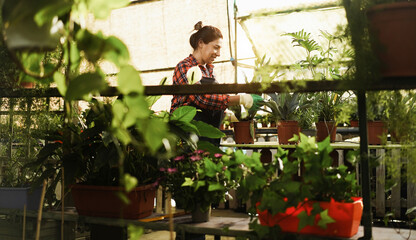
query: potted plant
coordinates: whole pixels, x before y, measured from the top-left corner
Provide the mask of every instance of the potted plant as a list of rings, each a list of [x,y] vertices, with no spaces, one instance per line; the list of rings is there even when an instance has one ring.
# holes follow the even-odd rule
[[[211,153],[201,150],[185,153],[165,162],[159,170],[165,174],[162,183],[172,195],[178,206],[192,212],[192,218],[193,222],[205,222],[209,220],[212,204],[217,204],[222,201],[225,201],[225,196],[227,191],[234,187],[236,183],[231,172],[233,165],[226,154],[216,153]]]
[[[237,144],[250,144],[254,143],[255,133],[254,122],[254,118],[257,112],[258,111],[248,111],[243,107],[241,105],[238,105],[234,106],[230,106],[229,108],[234,114],[234,115],[238,121],[239,122],[233,122],[234,139]]]
[[[42,187],[32,185],[33,178],[35,173],[28,168],[24,168],[22,161],[13,157],[13,158],[8,161],[7,164],[3,167],[0,182],[0,208],[24,209],[25,205],[27,210],[38,210],[41,198]]]
[[[335,43],[343,41],[343,35],[333,35],[324,31],[321,31],[321,35],[326,42],[325,46],[320,44],[312,38],[311,34],[303,30],[296,32],[283,34],[286,36],[290,36],[292,39],[292,45],[295,47],[300,47],[306,51],[306,58],[300,61],[296,66],[299,66],[303,69],[308,70],[312,79],[321,80],[338,80],[342,79],[349,74],[349,67],[346,67],[347,71],[341,71],[341,64],[335,60],[336,55],[342,60],[349,57],[350,51],[347,47],[340,54]],[[308,98],[313,105],[317,121],[316,125],[317,129],[317,140],[322,141],[325,137],[330,136],[332,142],[335,141],[336,127],[337,123],[344,121],[346,119],[339,119],[339,118],[344,101],[343,92],[317,92],[319,93],[309,94]]]
[[[298,120],[301,109],[308,106],[308,104],[301,104],[301,100],[298,93],[272,93],[267,95],[271,96],[270,97],[270,101],[266,101],[265,104],[266,107],[270,108],[273,118],[277,121],[278,139],[280,144],[290,144],[289,140],[295,135],[299,135],[300,129],[299,125],[297,120]]]
[[[155,152],[144,143],[144,136],[135,128],[129,128],[129,132],[133,137],[135,142],[124,146],[111,134],[111,126],[113,117],[112,105],[96,101],[85,115],[85,123],[71,126],[73,139],[71,147],[72,151],[64,154],[63,147],[63,136],[59,131],[47,136],[49,141],[39,153],[37,161],[29,165],[39,172],[39,179],[52,178],[53,180],[48,192],[48,197],[53,197],[55,186],[61,179],[62,168],[66,168],[65,183],[70,186],[78,212],[83,215],[107,217],[141,218],[150,215],[153,210],[153,202],[157,181],[162,175],[159,170],[158,159],[168,158],[173,153],[168,151],[163,147],[158,147]],[[197,111],[194,107],[185,106],[178,109],[171,114],[166,113],[152,116],[162,123],[166,122],[168,127],[163,134],[172,146],[176,146],[179,135],[183,142],[182,146],[192,149],[196,148],[198,143],[189,136],[190,132],[201,136],[216,137],[224,136],[219,130],[201,122],[192,120]],[[141,206],[138,202],[143,200],[145,205]],[[93,193],[98,193],[97,197],[93,198]],[[110,203],[103,201],[103,199],[111,201]],[[158,125],[159,129],[165,125]],[[175,147],[171,151],[176,152]],[[159,133],[154,130],[153,134]],[[56,159],[52,163],[51,159]]]
[[[389,93],[385,91],[381,91],[377,92],[367,92],[367,117],[368,139],[368,144],[372,145],[376,145],[385,144],[387,140],[387,105],[389,101]]]
[[[359,187],[355,177],[355,173],[349,172],[347,167],[343,165],[333,168],[331,154],[332,149],[329,139],[317,143],[314,137],[307,137],[301,133],[299,139],[296,135],[295,140],[300,140],[293,153],[279,148],[275,160],[268,165],[254,164],[251,160],[240,169],[242,178],[238,192],[245,199],[250,199],[252,205],[251,212],[259,214],[257,218],[252,221],[251,226],[262,238],[267,237],[274,239],[278,236],[280,231],[297,233],[314,234],[324,236],[350,237],[357,233],[361,218],[362,210],[362,201],[356,197]],[[355,154],[351,153],[348,159],[353,161]],[[299,165],[302,168],[299,175]]]

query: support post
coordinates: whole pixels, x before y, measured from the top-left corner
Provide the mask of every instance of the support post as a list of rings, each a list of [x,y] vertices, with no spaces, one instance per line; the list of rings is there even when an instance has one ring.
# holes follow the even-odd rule
[[[360,154],[361,176],[361,187],[363,199],[363,212],[362,221],[364,228],[364,236],[360,239],[372,239],[372,226],[371,203],[371,198],[370,175],[368,152],[367,124],[366,107],[366,98],[365,91],[359,90],[357,96],[358,105],[359,123],[360,145]]]

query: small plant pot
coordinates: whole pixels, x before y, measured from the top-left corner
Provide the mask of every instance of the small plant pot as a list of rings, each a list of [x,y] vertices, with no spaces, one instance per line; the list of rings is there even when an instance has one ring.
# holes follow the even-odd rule
[[[33,188],[28,187],[22,188],[2,187],[0,190],[0,208],[19,209],[24,209],[24,205],[26,205],[27,210],[38,210],[40,202],[41,196],[42,188]]]
[[[298,232],[298,228],[300,220],[297,216],[301,213],[305,211],[309,214],[313,208],[313,204],[317,201],[308,201],[301,203],[296,207],[291,207],[287,209],[285,213],[279,213],[275,215],[270,214],[267,210],[263,211],[257,210],[259,220],[261,225],[271,227],[279,225],[283,232],[318,235],[325,236],[349,238],[355,235],[358,231],[362,215],[363,207],[362,198],[353,198],[353,202],[349,203],[339,202],[332,200],[329,202],[319,202],[320,206],[323,210],[328,210],[328,215],[336,221],[328,224],[326,229],[321,228],[317,225],[320,219],[320,215],[318,213],[315,217],[314,226],[307,225]]]
[[[359,127],[359,121],[357,120],[351,120],[350,122],[350,126],[353,127]]]
[[[336,134],[336,130],[337,128],[335,122],[331,121],[322,121],[315,123],[316,125],[316,141],[319,142],[323,141],[326,137],[330,136],[330,142],[335,142]]]
[[[278,124],[277,129],[279,144],[295,144],[295,142],[290,142],[289,139],[290,139],[295,135],[299,135],[300,129],[299,125],[297,121],[279,121]]]
[[[234,139],[237,144],[250,144],[254,143],[254,138],[255,134],[254,123],[253,121],[243,121],[239,122],[235,122],[233,123],[234,129]]]
[[[192,218],[192,222],[196,223],[207,222],[210,220],[211,212],[211,207],[206,211],[202,211],[198,203],[195,209],[191,212]]]
[[[382,121],[369,121],[367,122],[368,134],[368,144],[371,145],[380,145],[386,142],[387,130],[386,124]]]
[[[127,219],[137,219],[146,217],[152,214],[154,206],[154,201],[156,189],[152,184],[136,187],[131,192],[127,193],[127,197],[130,201],[129,205],[124,203],[117,194],[123,192],[124,188],[117,186],[97,186],[76,184],[70,186],[76,209],[79,215],[99,217],[119,218],[121,217]]]

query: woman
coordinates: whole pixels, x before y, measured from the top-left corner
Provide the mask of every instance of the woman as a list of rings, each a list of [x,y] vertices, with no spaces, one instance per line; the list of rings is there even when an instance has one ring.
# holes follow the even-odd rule
[[[193,53],[183,60],[178,63],[174,71],[173,80],[173,84],[188,84],[192,83],[199,84],[210,84],[217,83],[213,71],[213,61],[220,56],[220,52],[222,45],[222,41],[223,37],[221,32],[218,28],[211,26],[203,26],[201,21],[194,26],[195,33],[190,36],[190,44],[193,49]],[[218,128],[220,125],[224,114],[224,110],[229,106],[241,104],[246,108],[252,110],[257,110],[259,107],[259,102],[263,100],[260,96],[247,94],[243,95],[232,96],[225,94],[206,94],[204,95],[174,95],[171,104],[171,113],[177,108],[186,105],[193,106],[200,109],[194,119],[208,123]],[[217,146],[219,146],[220,139],[202,139],[212,143]]]

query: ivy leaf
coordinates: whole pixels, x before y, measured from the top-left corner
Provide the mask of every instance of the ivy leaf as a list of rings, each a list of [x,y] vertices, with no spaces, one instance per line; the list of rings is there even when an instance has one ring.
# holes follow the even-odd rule
[[[138,182],[137,178],[133,176],[129,175],[131,174],[126,173],[125,175],[124,173],[124,183],[126,192],[130,192],[131,191],[137,186]]]
[[[211,177],[212,177],[216,176],[216,173],[219,172],[219,171],[216,164],[208,158],[205,158],[204,160],[205,172],[206,176]]]
[[[197,181],[194,191],[196,191],[201,187],[205,186],[205,184],[206,186],[205,181]]]
[[[183,182],[181,186],[192,186],[194,183],[191,178],[187,177],[185,177],[185,179],[184,184]]]
[[[314,224],[315,216],[311,214],[312,215],[309,215],[305,212],[307,211],[303,211],[297,215],[297,217],[300,221],[299,220],[298,231],[301,231],[304,227],[308,225],[313,226]]]
[[[318,223],[318,226],[324,229],[328,228],[327,227],[327,224],[333,223],[336,221],[333,218],[328,215],[328,209],[326,209],[320,213],[320,216],[321,218]]]
[[[213,182],[211,183],[210,183],[208,187],[208,191],[215,191],[224,190],[224,186],[219,183],[215,183]]]

